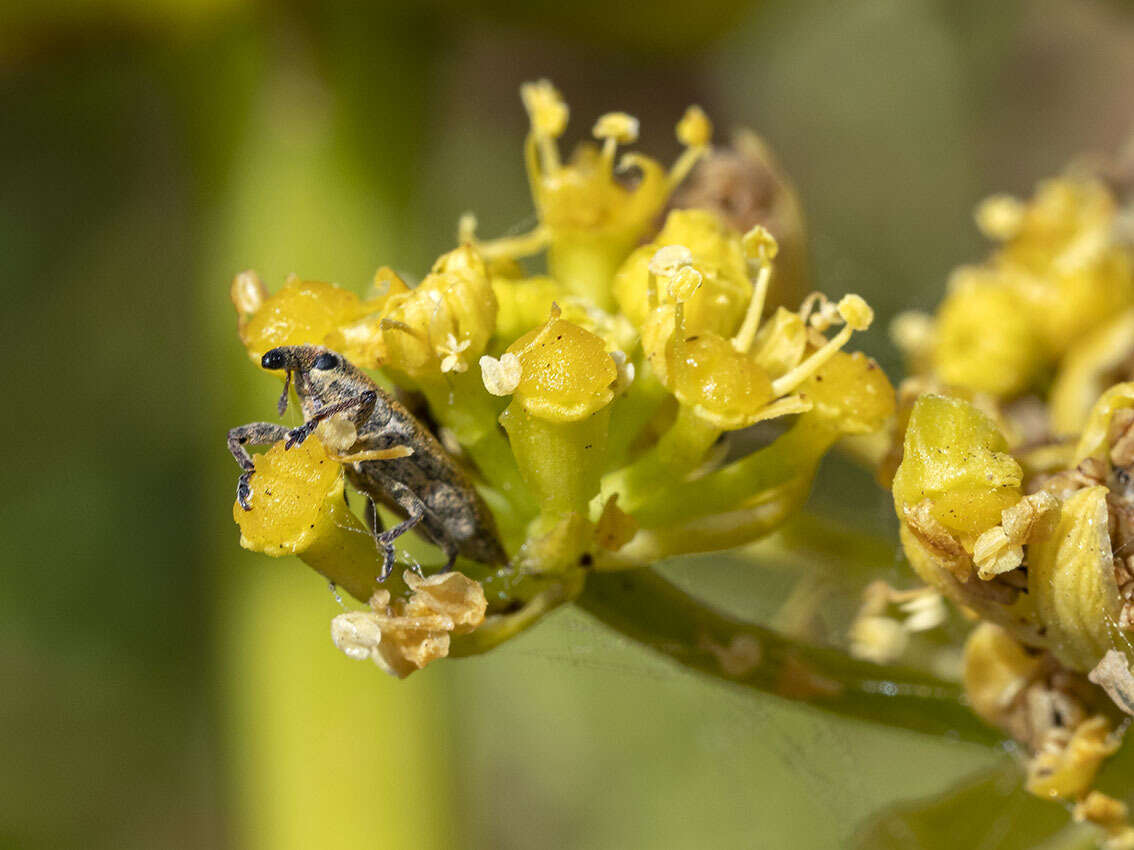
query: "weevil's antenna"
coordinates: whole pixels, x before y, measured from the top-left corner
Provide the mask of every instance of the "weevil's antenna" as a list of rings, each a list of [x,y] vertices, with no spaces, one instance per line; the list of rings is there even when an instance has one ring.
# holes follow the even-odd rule
[[[287,369],[286,374],[285,381],[282,393],[277,404],[278,416],[282,417],[287,409],[289,397],[289,393],[292,376],[292,369]]]

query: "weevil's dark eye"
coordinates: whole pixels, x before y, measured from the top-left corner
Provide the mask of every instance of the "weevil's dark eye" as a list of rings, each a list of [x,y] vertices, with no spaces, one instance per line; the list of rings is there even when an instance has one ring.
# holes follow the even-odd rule
[[[261,360],[261,364],[264,369],[272,370],[276,370],[284,368],[286,363],[286,354],[279,348],[275,348],[270,350],[263,355]]]
[[[313,369],[324,370],[333,369],[339,367],[339,358],[335,355],[329,352],[324,352],[317,357],[313,364]]]

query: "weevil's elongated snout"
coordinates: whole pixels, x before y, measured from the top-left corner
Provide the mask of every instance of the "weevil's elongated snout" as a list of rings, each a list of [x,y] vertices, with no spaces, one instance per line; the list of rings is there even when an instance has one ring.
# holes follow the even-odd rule
[[[277,411],[281,417],[286,412],[293,371],[300,367],[299,354],[304,351],[304,347],[294,346],[284,346],[271,349],[263,354],[261,361],[262,368],[269,370],[287,370],[283,390],[277,405]]]

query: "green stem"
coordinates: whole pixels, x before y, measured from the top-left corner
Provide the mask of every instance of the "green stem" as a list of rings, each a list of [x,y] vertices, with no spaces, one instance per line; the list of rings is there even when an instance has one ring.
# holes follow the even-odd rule
[[[919,672],[856,660],[837,650],[792,641],[767,628],[733,619],[702,603],[651,570],[630,573],[590,575],[577,604],[610,627],[695,670],[762,692],[801,702],[838,715],[867,720],[932,735],[950,735],[969,742],[992,746],[1002,738],[964,706],[962,687]]]
[[[655,445],[631,464],[608,475],[603,482],[603,496],[619,493],[621,509],[635,515],[638,508],[662,492],[666,492],[696,469],[710,447],[721,434],[721,430],[703,422],[689,408],[682,406],[678,411],[676,419]]]
[[[636,520],[645,528],[682,524],[699,517],[727,512],[763,500],[766,494],[800,480],[810,481],[822,456],[839,435],[825,419],[804,413],[791,429],[768,446],[714,472],[691,481],[670,484],[664,491],[657,490],[633,512]]]
[[[638,357],[635,362],[637,375],[624,396],[616,400],[613,406],[607,453],[607,469],[619,469],[624,467],[631,448],[649,422],[658,412],[662,404],[669,396],[668,392],[649,368],[644,358]]]
[[[489,616],[484,623],[471,633],[452,637],[450,657],[464,657],[483,653],[507,641],[534,625],[549,613],[576,596],[582,588],[582,575],[578,573],[552,582],[548,582],[546,588],[527,599],[519,609],[511,613]]]
[[[893,568],[897,541],[848,526],[836,520],[813,513],[799,513],[779,528],[776,533],[751,546],[747,551],[755,557],[809,570],[813,568],[817,560],[837,564],[840,573],[866,576]]]

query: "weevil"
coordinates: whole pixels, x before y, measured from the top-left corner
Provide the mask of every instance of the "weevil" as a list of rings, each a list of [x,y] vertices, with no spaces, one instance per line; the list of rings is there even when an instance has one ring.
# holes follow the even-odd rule
[[[304,442],[321,422],[333,416],[346,416],[356,429],[357,440],[338,456],[350,485],[366,497],[366,522],[384,559],[379,580],[386,580],[394,567],[394,540],[411,529],[443,550],[448,559],[444,571],[451,569],[458,555],[483,563],[502,564],[507,560],[491,513],[468,477],[430,431],[403,406],[338,353],[318,345],[274,347],[262,356],[261,365],[266,370],[286,372],[285,386],[277,408],[281,417],[286,410],[289,388],[293,384],[302,409],[305,424],[291,429],[277,423],[255,422],[228,431],[228,448],[243,470],[237,488],[237,500],[243,509],[251,510],[253,461],[247,447],[285,441],[285,451]],[[403,519],[397,525],[384,530],[376,506],[381,503]]]

